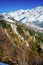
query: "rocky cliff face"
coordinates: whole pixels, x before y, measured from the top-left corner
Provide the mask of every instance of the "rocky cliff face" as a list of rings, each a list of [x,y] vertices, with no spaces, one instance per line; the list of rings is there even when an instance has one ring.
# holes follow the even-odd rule
[[[12,23],[4,20],[0,20],[0,62],[2,62],[6,63],[10,65],[43,65],[43,45],[42,47],[43,43],[43,35],[42,31],[41,33],[33,30],[29,27],[26,27],[26,26],[22,24],[17,22],[16,19],[14,22],[16,23]]]

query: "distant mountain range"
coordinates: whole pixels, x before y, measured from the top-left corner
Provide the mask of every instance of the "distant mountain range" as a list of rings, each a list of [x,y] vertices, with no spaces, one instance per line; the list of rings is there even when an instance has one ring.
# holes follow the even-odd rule
[[[2,13],[1,15],[5,17],[3,18],[7,21],[13,22],[14,21],[10,18],[12,18],[28,26],[30,26],[37,29],[43,30],[43,7],[41,6],[34,8],[30,10],[29,9],[25,10],[21,9],[21,10],[14,11],[6,13]],[[1,16],[0,15],[0,17],[1,17]]]

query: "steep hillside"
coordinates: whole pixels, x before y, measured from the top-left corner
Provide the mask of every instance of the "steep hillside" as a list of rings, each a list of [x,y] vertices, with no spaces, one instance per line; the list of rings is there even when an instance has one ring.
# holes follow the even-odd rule
[[[5,20],[0,20],[0,62],[2,62],[6,63],[10,65],[43,65],[43,33],[42,32],[38,32],[20,23],[15,20],[13,21],[15,22],[9,22]]]

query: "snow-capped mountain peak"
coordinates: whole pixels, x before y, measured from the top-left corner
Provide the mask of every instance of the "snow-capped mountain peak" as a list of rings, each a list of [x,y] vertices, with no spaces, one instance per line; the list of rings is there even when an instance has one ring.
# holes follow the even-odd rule
[[[6,13],[1,14],[3,15],[5,20],[12,22],[15,22],[10,18],[12,18],[20,22],[29,26],[29,25],[33,27],[36,27],[43,28],[43,7],[41,6],[31,9],[24,10],[22,9],[19,10]]]

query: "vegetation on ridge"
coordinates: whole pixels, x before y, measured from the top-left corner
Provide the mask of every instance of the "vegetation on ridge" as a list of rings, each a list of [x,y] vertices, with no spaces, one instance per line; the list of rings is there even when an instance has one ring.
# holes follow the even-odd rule
[[[26,28],[26,27],[21,25],[18,23],[14,24],[18,27],[16,29],[18,33],[17,35],[15,32],[15,30],[13,30],[10,24],[9,22],[9,24],[5,21],[4,20],[0,20],[0,61],[3,62],[8,63],[10,65],[18,65],[16,64],[21,65],[43,65],[43,54],[42,50],[43,50],[41,47],[41,44],[43,44],[43,35],[42,37],[43,33],[42,34],[38,32],[36,32],[30,28]],[[12,23],[12,25],[13,25],[13,24]],[[39,61],[39,59],[40,59],[40,60]]]

